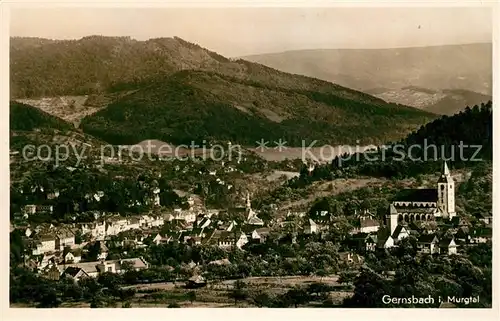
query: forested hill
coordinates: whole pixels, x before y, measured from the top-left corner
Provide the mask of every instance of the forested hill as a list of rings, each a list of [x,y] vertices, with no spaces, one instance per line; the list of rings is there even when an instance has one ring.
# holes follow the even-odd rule
[[[382,102],[384,101],[364,93],[313,78],[285,73],[259,64],[239,59],[229,59],[200,46],[177,37],[150,39],[146,41],[139,41],[126,37],[87,36],[78,40],[51,40],[36,38],[21,38],[13,37],[10,41],[11,97],[16,98],[92,94],[140,86],[159,76],[169,75],[182,70],[201,70],[213,72],[247,81],[256,82],[264,85],[295,90],[306,90],[322,92],[332,92],[345,98],[369,102]]]
[[[305,175],[307,171],[292,184],[307,184],[313,181],[355,175],[379,176],[393,178],[413,177],[420,174],[440,172],[442,168],[442,161],[446,160],[451,168],[470,168],[487,163],[491,163],[493,151],[493,136],[492,101],[478,106],[468,107],[463,111],[452,116],[444,116],[429,123],[410,134],[405,138],[399,141],[385,144],[385,148],[380,148],[376,151],[349,156],[343,155],[333,160],[331,164],[317,167],[311,175]]]
[[[288,146],[302,146],[304,140],[308,145],[313,141],[335,145],[341,144],[372,143],[377,144],[403,137],[409,132],[437,116],[414,108],[382,102],[353,99],[335,91],[325,92],[283,88],[211,72],[186,70],[162,78],[111,104],[106,108],[82,120],[81,128],[86,132],[113,144],[133,144],[148,139],[156,139],[175,144],[189,144],[193,141],[200,143],[204,140],[211,142],[229,141],[252,147],[261,139],[272,142],[282,139],[286,141]]]
[[[62,130],[67,130],[74,129],[74,126],[61,119],[40,110],[32,106],[12,101],[10,103],[10,130],[21,131],[31,131],[35,129],[48,128]]]
[[[380,160],[376,162],[367,161],[361,162],[360,169],[361,173],[376,175],[377,173],[386,175],[403,175],[408,176],[422,172],[437,172],[441,170],[442,160],[447,160],[450,166],[455,168],[466,167],[473,167],[479,163],[492,160],[493,148],[493,135],[492,102],[490,101],[480,106],[468,107],[463,111],[452,116],[444,116],[429,123],[409,135],[404,139],[396,143],[388,144],[383,158],[380,149],[377,154]]]
[[[465,145],[479,145],[483,147],[480,155],[487,159],[492,159],[492,141],[493,137],[492,126],[492,101],[487,102],[487,103],[471,107],[466,107],[465,110],[453,116],[444,116],[423,126],[417,131],[409,135],[401,142],[408,147],[414,144],[422,145],[426,140],[428,144],[448,146],[458,146],[461,142]]]
[[[11,92],[14,98],[88,94],[96,97],[127,91],[127,95],[116,95],[104,109],[83,119],[80,127],[88,133],[113,144],[134,144],[144,140],[154,139],[176,144],[189,144],[193,141],[229,141],[250,146],[261,140],[270,141],[286,140],[288,146],[302,146],[303,141],[333,144],[377,144],[400,138],[438,116],[431,113],[397,104],[390,104],[381,99],[319,79],[285,73],[256,63],[226,58],[216,53],[176,37],[138,41],[125,37],[90,36],[78,40],[50,41],[33,38],[11,38]]]

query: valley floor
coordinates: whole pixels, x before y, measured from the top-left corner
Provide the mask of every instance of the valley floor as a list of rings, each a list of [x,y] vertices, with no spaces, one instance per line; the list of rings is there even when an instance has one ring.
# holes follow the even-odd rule
[[[248,301],[235,303],[233,299],[229,298],[229,292],[233,287],[236,280],[224,280],[219,282],[214,281],[205,287],[194,290],[196,294],[196,299],[191,302],[186,298],[187,294],[193,290],[183,288],[184,282],[166,282],[128,286],[125,288],[133,288],[137,291],[134,297],[130,302],[132,308],[165,308],[174,303],[178,304],[181,308],[217,308],[256,307]],[[321,283],[331,286],[339,286],[337,275],[323,277],[313,276],[308,277],[300,276],[266,277],[251,277],[239,280],[245,282],[247,292],[262,291],[271,294],[280,294],[295,286],[306,286],[313,283]],[[340,304],[344,298],[352,295],[352,291],[338,290],[340,291],[330,292],[330,299],[333,304]],[[65,302],[59,307],[64,308],[89,308],[91,303],[81,302]],[[21,304],[11,304],[11,308],[26,308],[33,307]],[[313,307],[319,304],[319,302],[311,302],[300,307]],[[120,308],[122,304],[118,303],[115,307]]]

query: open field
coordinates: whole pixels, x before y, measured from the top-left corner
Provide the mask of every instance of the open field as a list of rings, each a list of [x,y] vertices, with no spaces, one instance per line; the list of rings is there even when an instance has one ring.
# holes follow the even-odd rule
[[[83,118],[96,112],[103,108],[105,106],[89,106],[85,104],[88,98],[87,94],[80,96],[69,96],[51,97],[36,99],[17,99],[18,102],[30,105],[38,108],[45,112],[58,117],[64,120],[74,124],[75,127],[79,127],[80,122]]]
[[[387,178],[366,177],[347,179],[341,178],[330,181],[321,181],[315,182],[308,188],[307,193],[301,199],[287,202],[280,205],[281,209],[299,209],[306,208],[318,198],[331,196],[347,192],[366,187],[381,187],[389,182]],[[417,183],[415,178],[399,180],[398,183],[402,188],[433,188],[434,184],[438,177],[434,175],[423,175],[420,183]],[[471,172],[468,170],[457,170],[453,175],[454,180],[458,184],[470,178]]]
[[[256,307],[251,302],[250,298],[244,301],[236,303],[228,296],[236,280],[225,280],[223,281],[212,281],[205,287],[193,290],[184,288],[184,282],[167,282],[151,284],[143,284],[124,287],[127,288],[133,288],[137,291],[134,297],[130,302],[132,307],[137,308],[165,308],[174,303],[178,304],[181,308],[213,308]],[[308,285],[316,282],[331,286],[339,286],[337,275],[323,277],[309,276],[261,277],[251,277],[240,280],[245,283],[245,290],[250,296],[258,291],[266,292],[271,295],[279,295],[296,286],[307,287]],[[341,289],[337,291],[330,292],[329,299],[335,304],[340,304],[344,298],[352,295],[352,292]],[[61,305],[62,308],[89,308],[91,303],[81,302],[66,302]],[[28,308],[33,306],[19,304],[11,305],[12,308]],[[196,298],[191,302],[187,293],[195,291]],[[319,304],[319,302],[311,302],[303,307],[310,307]],[[121,307],[121,302],[117,302],[115,307]]]
[[[135,288],[137,292],[132,302],[132,306],[137,307],[165,307],[174,301],[182,307],[256,307],[248,300],[236,303],[229,297],[229,293],[232,289],[236,280],[225,280],[220,282],[214,281],[210,282],[206,287],[194,290],[183,288],[183,282],[174,284],[170,282],[129,286],[129,288]],[[310,284],[317,282],[332,286],[339,286],[338,280],[338,276],[319,277],[315,276],[303,277],[305,276],[289,276],[285,277],[251,277],[240,280],[246,284],[245,289],[249,295],[258,291],[262,291],[272,295],[279,295],[296,286],[306,287]],[[342,291],[330,292],[330,299],[335,303],[340,304],[343,298],[352,295],[352,292]],[[188,298],[187,294],[192,291],[196,292],[196,299],[191,303]]]

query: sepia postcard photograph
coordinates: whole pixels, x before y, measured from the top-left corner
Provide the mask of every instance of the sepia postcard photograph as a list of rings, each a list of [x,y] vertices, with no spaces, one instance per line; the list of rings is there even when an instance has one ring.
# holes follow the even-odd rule
[[[478,6],[354,6],[296,7],[278,6],[121,6],[10,6],[5,41],[8,81],[5,103],[9,105],[4,127],[9,130],[9,171],[4,196],[10,207],[8,304],[11,310],[46,308],[96,309],[101,308],[223,308],[354,309],[386,308],[492,310],[496,306],[493,285],[493,127],[495,4],[477,1]]]

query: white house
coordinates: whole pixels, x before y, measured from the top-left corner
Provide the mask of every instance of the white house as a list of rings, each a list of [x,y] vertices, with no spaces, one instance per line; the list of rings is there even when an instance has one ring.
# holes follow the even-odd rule
[[[33,231],[28,227],[27,229],[26,227],[25,233],[24,233],[26,237],[30,237],[33,233]]]
[[[153,191],[152,204],[155,206],[160,206],[160,194],[161,190],[158,188],[154,188]]]
[[[77,250],[69,251],[64,257],[64,262],[67,263],[79,263],[81,260],[81,250],[79,249],[75,249]]]
[[[92,231],[92,236],[96,238],[97,239],[104,239],[104,238],[106,235],[107,228],[107,224],[106,221],[98,221],[94,226],[93,230]]]
[[[36,266],[39,271],[44,270],[46,267],[55,262],[56,258],[55,254],[44,254],[42,258],[41,259],[37,261],[37,266]]]
[[[428,234],[424,234],[419,237],[418,242],[418,246],[421,252],[423,253],[427,253],[432,254],[439,253],[439,239],[434,235]]]
[[[62,272],[63,275],[68,268],[75,269],[80,269],[84,271],[86,276],[93,277],[98,277],[100,273],[121,273],[126,272],[124,268],[125,264],[130,265],[132,269],[137,271],[149,268],[149,263],[145,261],[142,257],[138,258],[124,259],[118,260],[104,261],[104,260],[92,262],[82,262],[74,264],[66,265],[57,265],[58,270]]]
[[[312,234],[317,233],[317,225],[312,219],[308,219],[304,227],[304,233],[307,234]]]
[[[198,224],[198,228],[202,228],[201,229],[208,227],[212,222],[209,217],[204,217]]]
[[[139,222],[140,226],[147,226],[145,227],[149,226],[151,221],[152,221],[152,217],[147,215],[141,215],[139,219]]]
[[[36,212],[36,205],[31,204],[29,205],[25,205],[23,208],[23,214],[32,215],[34,215]]]
[[[174,211],[172,215],[172,219],[175,220],[183,220],[187,222],[188,223],[192,223],[196,221],[196,213],[192,211],[186,210],[188,211],[184,211],[181,209],[174,209]]]
[[[108,220],[106,225],[106,235],[116,235],[120,233],[121,232],[128,230],[129,223],[127,219],[122,217],[113,217]]]
[[[365,238],[365,247],[366,251],[375,251],[378,239],[377,235],[371,234]]]
[[[491,213],[487,213],[481,212],[478,216],[479,221],[480,221],[487,225],[490,224],[492,224],[492,217]]]
[[[442,254],[446,254],[450,255],[457,254],[457,245],[453,237],[452,239],[445,239],[441,241],[439,245],[440,249],[440,251]]]
[[[107,246],[106,246],[104,241],[99,241],[99,249],[97,259],[100,260],[104,260],[107,258],[109,250]]]
[[[225,249],[229,249],[235,245],[235,236],[232,232],[217,230],[215,230],[213,234],[210,237],[210,241],[216,244],[221,248]]]
[[[137,218],[136,218],[133,217],[128,220],[126,228],[127,228],[127,230],[139,229],[140,227],[140,220]]]
[[[395,240],[400,241],[410,235],[408,230],[405,226],[401,225],[398,225],[392,235],[392,238]]]
[[[162,236],[159,232],[152,240],[154,244],[158,245],[164,243],[168,243],[171,239],[171,237],[167,236]]]
[[[33,255],[39,255],[47,253],[54,252],[57,250],[59,250],[56,246],[56,238],[54,235],[44,234],[42,235],[38,235],[36,238],[35,243],[35,247],[32,252]]]
[[[236,247],[241,249],[243,246],[249,242],[247,235],[244,233],[239,233],[239,237],[237,237],[236,242]]]
[[[40,213],[47,213],[49,214],[53,212],[53,206],[51,205],[35,205],[31,204],[23,207],[23,214],[28,215],[32,215]]]
[[[150,226],[152,227],[156,227],[163,226],[165,222],[164,223],[164,218],[161,216],[154,216]]]
[[[381,244],[383,248],[390,248],[394,246],[395,245],[395,241],[392,236],[388,236],[382,243],[383,244]]]
[[[82,235],[88,234],[89,233],[94,238],[98,239],[102,239],[106,236],[107,230],[107,225],[105,221],[98,221],[95,223],[91,223],[89,224],[85,223],[80,225],[80,227]]]
[[[251,236],[252,240],[257,241],[261,243],[265,242],[265,241],[269,235],[269,228],[260,228],[252,231]]]
[[[75,246],[75,237],[74,233],[70,230],[66,228],[61,228],[56,231],[55,236],[56,234],[56,249],[61,250],[62,250],[66,247],[70,247],[70,248]]]
[[[103,191],[99,191],[95,193],[94,193],[93,197],[96,202],[99,202],[104,196],[105,195]]]
[[[258,226],[264,226],[264,223],[262,219],[260,219],[256,214],[254,215],[253,215],[248,218],[246,223],[249,225]]]
[[[58,190],[55,190],[55,191],[47,193],[47,199],[50,200],[54,199],[59,197],[60,194]]]
[[[81,268],[71,266],[69,267],[68,267],[62,272],[61,277],[69,277],[75,281],[76,282],[80,281],[81,279],[91,277]]]
[[[363,233],[371,233],[376,232],[378,231],[380,227],[380,223],[376,220],[371,218],[364,217],[360,217],[360,232]]]

